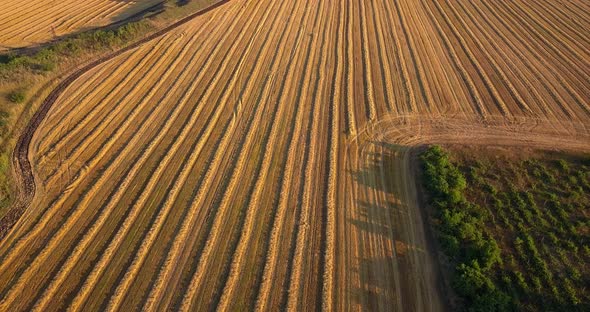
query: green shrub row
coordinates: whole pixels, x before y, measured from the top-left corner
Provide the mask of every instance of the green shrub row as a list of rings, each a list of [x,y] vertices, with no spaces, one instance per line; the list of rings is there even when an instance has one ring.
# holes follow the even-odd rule
[[[133,39],[146,32],[151,28],[150,24],[144,21],[128,23],[115,29],[107,29],[90,31],[81,33],[55,43],[41,49],[31,55],[8,54],[0,57],[0,78],[7,79],[17,71],[22,70],[36,72],[46,72],[53,71],[59,63],[60,59],[64,57],[75,56],[82,52],[89,52],[102,50],[119,46]]]
[[[590,271],[585,264],[590,260],[588,208],[590,204],[588,182],[590,178],[589,157],[581,155],[564,155],[566,159],[556,159],[554,154],[532,157],[522,161],[514,161],[512,155],[487,157],[479,154],[461,156],[461,162],[453,162],[441,147],[433,146],[422,154],[423,182],[428,194],[430,206],[434,208],[434,221],[442,248],[448,256],[453,270],[452,283],[466,310],[477,311],[559,311],[588,311],[590,307],[590,293],[586,285],[590,279]]]
[[[87,31],[49,45],[31,54],[14,54],[0,55],[0,83],[18,81],[23,81],[35,75],[42,75],[52,71],[67,58],[79,56],[83,53],[94,53],[116,48],[147,33],[152,27],[149,22],[144,20],[136,22],[130,22],[115,29]],[[10,204],[11,196],[10,182],[8,176],[11,147],[4,143],[9,139],[8,135],[13,125],[9,124],[9,114],[5,108],[0,107],[0,140],[3,144],[0,148],[0,209]],[[27,101],[27,94],[26,81],[13,90],[4,94],[6,102],[18,104]]]
[[[437,220],[439,236],[441,240],[441,244],[446,254],[456,265],[452,286],[465,301],[465,305],[469,311],[506,311],[511,310],[511,298],[494,281],[494,266],[502,261],[499,247],[494,238],[484,232],[484,223],[487,215],[486,211],[466,199],[463,192],[467,186],[466,179],[457,167],[451,163],[449,157],[440,146],[430,146],[421,156],[424,186],[428,190],[430,203],[436,210],[435,216]]]

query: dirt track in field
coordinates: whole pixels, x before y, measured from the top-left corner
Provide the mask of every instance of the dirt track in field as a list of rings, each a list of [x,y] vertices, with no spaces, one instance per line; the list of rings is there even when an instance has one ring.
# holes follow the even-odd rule
[[[449,143],[522,147],[556,150],[590,151],[590,133],[584,124],[571,123],[556,127],[555,122],[544,119],[521,117],[508,120],[501,116],[491,116],[484,120],[474,119],[463,116],[430,117],[418,115],[392,116],[369,125],[348,144],[344,161],[345,167],[351,174],[344,177],[343,201],[346,212],[337,222],[338,226],[345,228],[352,242],[340,242],[336,255],[358,254],[356,263],[349,264],[350,256],[340,257],[340,267],[348,266],[362,268],[351,272],[356,278],[351,279],[343,273],[335,275],[346,285],[340,291],[358,294],[358,299],[365,308],[386,310],[392,307],[399,311],[443,310],[447,304],[445,286],[439,271],[437,254],[428,229],[423,227],[427,219],[425,211],[420,207],[416,182],[416,151],[425,145]],[[360,284],[343,282],[358,279]],[[372,264],[380,261],[389,263],[385,265]],[[350,302],[343,302],[341,308],[349,306]],[[371,266],[382,269],[376,272]],[[386,172],[394,172],[386,176]]]
[[[582,1],[463,2],[418,0],[321,2],[305,0],[287,2],[234,0],[179,27],[89,67],[54,94],[54,102],[36,122],[43,121],[29,139],[37,189],[30,208],[0,244],[0,306],[13,310],[27,309],[118,310],[124,308],[203,310],[296,310],[321,308],[328,310],[442,310],[446,306],[438,278],[436,261],[419,207],[410,159],[412,148],[421,144],[454,141],[588,150],[590,120],[589,37],[581,30],[590,25],[590,7]]]
[[[7,49],[20,48],[53,40],[60,37],[86,29],[100,27],[123,20],[143,11],[153,8],[163,1],[160,0],[141,0],[137,1],[115,0],[88,0],[84,1],[66,0],[57,2],[50,0],[36,0],[24,2],[16,0],[0,0],[0,51]]]

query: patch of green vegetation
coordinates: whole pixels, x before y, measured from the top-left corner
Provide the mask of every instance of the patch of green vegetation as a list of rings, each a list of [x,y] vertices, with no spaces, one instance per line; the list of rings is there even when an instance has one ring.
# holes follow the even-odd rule
[[[26,99],[26,90],[22,88],[20,88],[10,92],[7,97],[10,102],[18,104],[23,103]]]
[[[462,300],[462,308],[469,311],[587,311],[590,307],[590,292],[587,286],[590,279],[589,255],[590,209],[590,188],[587,183],[590,176],[590,169],[587,165],[588,159],[581,157],[554,158],[557,156],[531,157],[523,161],[473,155],[458,157],[450,154],[439,146],[432,146],[421,155],[423,171],[423,183],[428,193],[429,203],[434,209],[433,215],[437,234],[443,249],[452,264],[452,285]]]
[[[15,139],[14,135],[19,133],[19,129],[15,129],[17,120],[13,116],[22,116],[21,124],[26,124],[26,118],[30,117],[35,108],[33,101],[42,99],[31,94],[35,94],[58,73],[83,63],[109,51],[120,48],[142,37],[155,30],[155,25],[165,25],[195,12],[219,0],[192,0],[181,4],[174,0],[166,0],[163,5],[164,11],[135,22],[130,22],[112,29],[89,30],[58,41],[39,49],[33,53],[16,53],[0,54],[0,218],[3,214],[5,209],[11,203],[12,189],[9,173],[10,165],[10,156],[14,148]],[[25,107],[32,110],[26,114]],[[31,105],[16,105],[26,103]]]
[[[0,78],[7,79],[20,71],[35,73],[53,71],[62,60],[67,57],[77,56],[83,52],[90,53],[118,47],[144,34],[151,29],[151,25],[145,21],[139,21],[137,22],[132,22],[111,30],[97,30],[84,32],[73,36],[41,49],[31,55],[23,55],[11,54],[3,56],[0,60]]]
[[[8,104],[21,104],[27,101],[28,88],[32,81],[38,81],[37,77],[47,77],[69,59],[76,59],[83,60],[99,53],[120,47],[144,35],[153,28],[148,21],[130,22],[113,30],[99,30],[85,32],[63,40],[41,49],[31,55],[23,55],[11,54],[0,56],[0,85],[7,83],[12,85],[14,81],[23,81],[18,86],[9,88],[5,86],[1,89],[12,91],[5,91],[4,104],[0,105],[0,156],[0,213],[10,204],[12,195],[9,176],[10,158],[13,148],[11,135],[14,121],[10,117],[10,112],[17,114],[22,111],[23,107],[12,107]]]
[[[154,27],[147,21],[143,20],[136,22],[131,22],[111,30],[97,30],[81,33],[42,48],[30,55],[23,55],[14,54],[0,55],[0,87],[5,92],[0,102],[0,217],[11,201],[12,191],[9,174],[10,164],[10,156],[14,147],[12,136],[15,120],[10,118],[10,114],[20,114],[24,106],[17,107],[12,104],[21,104],[27,101],[27,95],[30,91],[29,87],[42,81],[48,77],[65,63],[74,60],[79,63],[96,55],[122,46],[148,33]],[[14,87],[15,80],[20,82]]]

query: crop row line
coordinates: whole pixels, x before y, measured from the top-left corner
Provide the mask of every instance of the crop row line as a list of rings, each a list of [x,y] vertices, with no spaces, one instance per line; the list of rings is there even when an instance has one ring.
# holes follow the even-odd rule
[[[114,196],[115,200],[109,202],[109,204],[102,212],[98,220],[92,224],[92,228],[85,235],[81,242],[77,243],[75,251],[69,256],[67,261],[62,267],[59,274],[54,279],[39,303],[35,307],[40,310],[44,310],[49,300],[59,288],[58,288],[67,276],[72,268],[77,262],[90,243],[94,240],[97,233],[107,220],[115,207],[112,203],[117,203],[124,192],[121,192]],[[165,120],[176,120],[182,109],[192,91],[190,87],[181,100],[179,105],[175,105],[170,116]],[[186,44],[185,49],[193,45],[200,36],[201,30]],[[164,129],[158,133],[167,133],[173,123],[168,123],[169,127],[164,126]],[[136,176],[136,171],[126,176],[126,181],[130,181],[130,178]],[[179,62],[184,59],[182,52],[180,56],[175,58],[175,62]],[[122,183],[118,190],[125,190],[128,183]],[[150,155],[152,151],[149,151],[143,155]],[[200,49],[197,49],[193,55],[194,57]],[[141,165],[144,161],[135,162]],[[140,168],[143,166],[139,165],[134,168]],[[154,147],[158,145],[153,144],[149,146]],[[189,61],[186,65],[194,63]],[[108,168],[115,168],[114,165]],[[176,65],[171,66],[173,69]],[[187,73],[192,71],[186,70]]]
[[[438,11],[445,20],[446,23],[452,31],[455,36],[459,41],[460,45],[462,49],[470,59],[471,63],[475,66],[480,77],[484,82],[487,89],[493,97],[500,110],[504,116],[511,116],[510,110],[508,108],[506,104],[488,75],[471,50],[466,42],[450,19],[446,12],[443,10],[437,2],[434,2]]]
[[[243,263],[254,232],[257,228],[253,223],[263,194],[264,185],[271,166],[272,154],[275,153],[273,149],[265,149],[265,153],[262,157],[262,167],[259,171],[253,191],[250,192],[252,198],[249,203],[246,211],[246,215],[236,250],[233,255],[229,275],[226,281],[217,310],[227,310],[235,292],[239,284],[238,280],[243,269]],[[280,105],[284,100],[286,86],[291,84],[295,79],[295,75],[291,73],[294,69],[296,54],[299,50],[301,42],[304,36],[305,27],[298,27],[295,42],[291,51],[285,77],[281,86],[277,103],[279,110],[277,114],[282,117],[272,118],[273,122],[270,134],[270,139],[267,144],[271,146],[277,146],[280,138],[278,131],[284,125],[281,121],[285,116],[288,105]],[[288,24],[291,28],[297,25],[301,25],[311,10],[305,10],[305,14],[298,23],[289,20]],[[290,130],[288,151],[291,149],[293,131]],[[276,62],[271,70],[272,74],[277,71],[279,62]],[[302,105],[296,105],[296,111],[300,111]],[[306,8],[308,3],[301,1],[302,6]],[[291,119],[295,118],[298,113],[293,113]],[[287,125],[294,125],[293,120],[292,121]],[[309,46],[308,52],[313,49]],[[294,33],[290,30],[286,33]],[[284,171],[288,169],[283,167]],[[295,12],[301,11],[296,9]]]
[[[563,66],[558,69],[550,66],[552,62],[542,62],[543,66],[551,70],[551,73],[556,76],[558,82],[560,86],[562,86],[576,102],[579,105],[585,108],[586,112],[590,110],[587,106],[588,106],[585,101],[576,90],[572,88],[573,84],[572,79],[567,78],[563,76]],[[482,4],[487,7],[489,12],[509,31],[516,37],[517,36],[513,29],[507,24],[507,20],[514,21],[513,16],[504,16],[507,18],[500,18],[497,14],[502,11],[499,7],[493,8],[489,7],[487,3],[483,2]],[[530,44],[535,40],[530,41],[523,38],[519,42],[527,47],[529,52],[533,53],[538,59],[544,59],[538,50]],[[551,53],[547,54],[551,56]]]
[[[156,236],[154,234],[151,239],[149,237],[148,239],[143,241],[140,251],[140,255],[135,259],[144,259],[144,258],[152,243]],[[117,298],[117,294],[124,294],[130,283],[129,281],[133,279],[133,277],[127,278],[127,273],[122,283],[124,286],[115,293],[116,294],[113,298],[115,301]],[[112,302],[111,300],[110,309],[116,310],[120,306],[121,300]],[[181,182],[182,183],[175,183],[175,187],[172,191],[171,194],[175,194],[175,189],[177,192],[181,189],[180,187],[185,183]],[[141,261],[138,261],[136,266],[132,267],[134,268],[136,274],[141,265]],[[185,180],[188,176],[188,171],[185,171]],[[198,156],[198,153],[193,152],[190,154]],[[193,161],[196,161],[196,157],[192,157]],[[145,251],[143,254],[141,252],[142,250]],[[137,263],[135,262],[132,264],[134,265]],[[128,271],[129,273],[134,271]],[[150,229],[150,234],[152,233]],[[171,195],[169,196],[175,196]]]
[[[548,83],[546,78],[542,77],[540,71],[532,67],[533,66],[527,59],[520,50],[518,50],[512,42],[500,32],[498,27],[491,27],[492,23],[487,16],[484,15],[476,5],[474,8],[483,19],[498,36],[502,41],[506,43],[506,46],[516,54],[522,65],[526,67],[530,73],[534,75],[537,81],[543,85],[543,90],[548,92],[555,103],[559,104],[561,109],[569,118],[574,119],[578,117],[573,112],[566,102],[559,94],[552,85]],[[546,100],[545,96],[541,95],[538,90],[533,87],[537,84],[531,81],[521,73],[523,81],[528,81],[524,85],[528,87],[529,91],[533,93],[536,99],[540,101],[543,105],[543,110],[547,115],[555,120],[560,120],[551,109]],[[480,31],[490,43],[493,40],[487,32],[478,25],[481,23],[475,23],[474,17],[468,14],[469,17],[480,30]],[[520,68],[517,64],[513,64],[512,68]],[[467,8],[463,7],[463,8],[467,13]],[[582,107],[586,104],[580,103]]]
[[[132,87],[128,89],[126,94],[115,104],[114,109],[107,111],[97,123],[90,129],[89,125],[86,129],[79,127],[83,137],[70,149],[63,147],[61,149],[66,151],[66,155],[62,158],[69,162],[68,168],[71,168],[71,164],[75,164],[78,160],[101,135],[113,128],[117,129],[114,136],[109,136],[103,144],[115,143],[118,138],[125,133],[129,126],[136,125],[132,122],[141,115],[140,114],[151,99],[155,96],[159,86],[172,74],[175,68],[170,68],[164,67],[165,63],[156,61],[149,69]],[[54,183],[58,176],[58,165],[55,170],[47,175],[46,184],[50,184]],[[168,49],[160,56],[165,59],[175,53],[175,49]],[[181,37],[176,37],[173,42],[168,48],[175,47],[182,42]],[[88,165],[94,161],[98,161],[103,157],[97,158],[93,158],[89,161],[84,162],[89,168],[93,168],[93,165]],[[102,102],[102,106],[106,108],[111,99]],[[93,121],[87,116],[84,121],[85,125]],[[139,103],[135,105],[122,105],[125,103],[136,102],[136,99]],[[152,79],[162,74],[162,79],[158,80]],[[144,89],[150,90],[147,94],[141,94]],[[118,117],[121,124],[117,124]],[[125,114],[125,110],[131,107]],[[163,72],[158,72],[158,70],[163,70]],[[115,95],[111,92],[109,95]]]
[[[3,35],[2,40],[9,41],[24,35],[28,32],[29,34],[24,36],[23,39],[27,39],[35,35],[40,31],[50,28],[56,30],[55,23],[62,23],[69,19],[74,19],[84,14],[87,14],[93,11],[88,11],[88,7],[96,7],[96,12],[100,12],[105,6],[111,6],[114,4],[109,1],[93,0],[95,1],[87,1],[84,3],[74,2],[58,5],[51,5],[47,8],[42,7],[38,7],[32,12],[20,9],[21,15],[13,15],[13,18],[7,21],[7,23],[16,22],[11,25],[12,30]],[[74,7],[77,8],[72,11],[73,16],[70,14],[64,15]],[[31,28],[31,20],[38,21]],[[96,2],[100,2],[98,9]],[[116,7],[122,5],[114,3]],[[32,13],[32,15],[24,16]],[[81,12],[80,15],[76,13]]]
[[[361,43],[362,47],[361,52],[362,55],[364,91],[366,105],[368,105],[368,116],[369,120],[375,120],[377,117],[377,110],[374,97],[374,92],[371,62],[371,57],[369,53],[368,33],[367,28],[366,14],[365,1],[360,1],[359,3],[360,9],[358,10],[360,26],[361,30]]]
[[[245,131],[246,135],[242,137],[239,143],[239,153],[231,171],[232,172],[220,203],[212,205],[217,207],[213,213],[213,220],[195,270],[190,279],[191,281],[184,295],[181,310],[190,310],[192,302],[200,287],[204,287],[202,281],[214,247],[219,237],[220,228],[228,209],[230,199],[234,193],[236,185],[239,181],[237,173],[241,172],[248,158],[248,148],[255,138],[252,126],[259,124],[266,106],[273,81],[271,72],[265,79],[264,89],[259,95],[254,108],[252,119],[248,120]],[[264,61],[265,55],[261,60],[261,54],[270,54],[269,46],[272,42],[271,32],[269,29],[264,36],[263,46],[260,48],[247,83],[243,92],[243,98],[249,99],[258,76],[262,74],[261,66],[266,65],[273,66],[277,61],[277,48],[273,54],[270,64]],[[248,45],[249,49],[243,55],[244,61],[259,34],[269,17],[271,11],[278,11],[268,27],[274,29],[279,21],[279,14],[286,9],[285,2],[277,9],[267,8],[262,18],[258,23],[254,35]],[[205,198],[201,193],[209,189],[206,185],[212,182],[211,173],[217,171],[210,168],[207,173],[208,178],[205,186],[201,186],[195,205],[200,207]],[[215,157],[212,168],[218,167],[221,163],[221,157]],[[231,137],[225,136],[222,145],[229,144]],[[228,92],[223,95],[226,101],[230,93]],[[208,303],[202,301],[202,306]],[[284,34],[280,34],[282,39]]]
[[[287,310],[292,311],[301,310],[300,305],[304,295],[304,287],[307,259],[312,258],[312,253],[307,247],[311,244],[310,229],[314,221],[311,219],[313,207],[313,196],[317,189],[316,184],[317,180],[313,178],[318,175],[318,151],[320,148],[320,139],[322,135],[321,126],[323,112],[326,110],[327,105],[318,105],[318,99],[322,99],[325,91],[323,87],[326,76],[322,66],[317,66],[317,76],[311,98],[312,104],[311,128],[308,148],[306,151],[308,160],[305,163],[305,172],[302,186],[303,190],[300,201],[301,211],[298,221],[299,225],[296,237],[295,253],[292,262],[293,267],[290,276],[287,304]],[[323,29],[322,38],[322,45],[320,51],[324,50],[326,32],[332,29],[332,25],[325,27],[326,17],[316,21],[318,29]],[[326,53],[321,53],[321,63],[325,65],[326,59]],[[321,6],[320,16],[325,16],[324,11],[326,6]],[[321,305],[321,289],[317,289],[320,294],[319,299]],[[317,41],[313,46],[318,46]],[[322,274],[319,278],[321,283]],[[312,305],[316,303],[310,302]],[[322,230],[320,227],[320,234]]]
[[[91,122],[97,122],[94,128],[101,126],[109,115],[107,113],[98,123],[97,116],[115,96],[119,96],[119,92],[125,92],[118,101],[119,104],[139,88],[139,84],[145,81],[141,72],[147,64],[151,64],[146,72],[149,74],[158,69],[158,65],[162,65],[156,61],[160,54],[169,53],[169,46],[163,52],[159,50],[164,46],[165,40],[163,39],[159,42],[163,45],[155,45],[149,52],[139,59],[139,63],[130,62],[117,68],[110,76],[115,77],[123,76],[122,80],[114,82],[116,87],[110,87],[108,80],[91,89],[92,91],[79,100],[77,105],[64,116],[60,121],[66,121],[74,115],[83,107],[90,106],[89,110],[82,119],[77,121],[73,127],[66,130],[65,134],[61,135],[58,139],[47,145],[47,149],[40,154],[39,166],[42,166],[48,158],[54,156],[57,150],[61,150],[76,134],[87,129],[87,125]],[[134,80],[134,85],[125,91],[124,86]],[[107,91],[102,97],[98,97],[103,91]],[[92,101],[97,101],[91,106]],[[87,136],[91,134],[89,130]]]
[[[449,38],[439,22],[428,5],[424,4],[423,6],[428,14],[431,20],[436,27],[438,33],[451,57],[453,63],[461,75],[462,79],[466,85],[472,100],[478,113],[484,118],[489,114],[482,99],[478,89],[462,62]]]
[[[117,235],[117,240],[112,242],[109,247],[108,257],[103,257],[100,262],[103,263],[96,266],[89,279],[93,285],[106,267],[106,263],[113,254],[115,250],[125,236],[128,230],[141,210],[142,204],[136,203],[132,213],[121,228],[123,231],[119,231]],[[203,109],[205,103],[211,94],[209,90],[212,90],[219,80],[219,75],[225,71],[226,65],[218,67],[215,75],[207,86],[208,88],[206,94],[202,95],[196,107],[197,110],[192,112],[190,121],[193,125],[198,118],[200,110]],[[207,126],[204,130],[204,134],[201,134],[198,147],[202,149],[202,144],[206,142],[218,120],[220,114],[223,110],[223,106],[219,106],[215,114],[211,117]],[[199,75],[186,95],[185,100],[189,98],[189,96],[199,84],[199,82],[207,72],[207,68],[211,65],[210,61],[214,58],[211,56],[221,50],[222,45],[218,45],[209,56],[206,64],[203,69],[199,71]],[[140,196],[139,202],[145,202],[150,192],[142,192]],[[227,52],[225,56],[234,54],[239,45],[235,44]],[[74,301],[74,306],[79,306],[76,302],[83,301],[89,291],[87,291],[79,299]],[[239,19],[233,21],[230,29],[236,26]],[[232,32],[230,31],[224,33],[224,39]],[[182,129],[188,129],[192,128],[185,125]],[[171,157],[169,153],[166,153],[167,160]],[[156,217],[159,220],[164,218]],[[159,165],[158,168],[164,168]],[[153,179],[149,181],[158,181]],[[160,160],[159,164],[163,163]],[[159,170],[160,174],[162,170]]]
[[[344,10],[342,2],[339,9],[336,41],[334,45],[334,53],[336,65],[332,79],[331,101],[331,109],[329,115],[329,135],[328,144],[330,147],[327,162],[328,173],[326,177],[327,183],[326,200],[324,210],[326,220],[325,237],[326,241],[325,246],[325,258],[323,271],[322,300],[322,310],[327,311],[334,311],[334,290],[336,246],[335,240],[337,236],[336,219],[338,198],[337,197],[338,168],[340,135],[340,115],[341,91],[340,82],[343,82],[342,53],[343,49],[344,19]],[[385,47],[383,36],[379,33],[382,46],[381,49]],[[393,92],[388,97],[389,101],[393,101]],[[387,67],[386,75],[390,75],[389,67]],[[391,87],[391,81],[387,80],[388,87]]]
[[[67,221],[60,227],[58,232],[53,235],[50,235],[51,239],[48,244],[44,245],[44,249],[35,257],[35,261],[32,265],[28,267],[27,272],[34,272],[30,274],[35,274],[35,268],[39,266],[50,253],[50,251],[55,249],[56,244],[62,243],[63,238],[70,229],[75,228],[74,224],[76,224],[86,210],[92,197],[88,196],[82,196],[82,199],[74,212],[69,214]],[[107,151],[118,138],[122,132],[126,129],[126,126],[122,126],[117,129],[117,133],[109,139],[109,142],[102,147],[102,151]],[[185,45],[185,46],[174,60],[173,64],[170,68],[174,68],[179,62],[183,55],[187,53],[189,45]],[[172,49],[181,41],[176,40],[174,44],[169,47]],[[20,281],[24,281],[27,275],[26,273],[21,276]],[[166,73],[160,81],[161,82],[165,81]],[[104,154],[99,157],[93,158],[93,162],[97,158],[101,159]],[[106,175],[103,175],[104,181],[108,180]],[[133,118],[125,120],[130,122]],[[86,193],[86,195],[92,194],[91,191],[90,193]],[[90,166],[94,167],[94,163]],[[35,265],[36,262],[39,265]],[[10,298],[12,297],[8,296],[6,297]]]
[[[50,209],[62,205],[67,198],[66,193],[62,193],[49,207],[37,218],[41,223],[39,224],[35,222],[34,226],[30,227],[30,231],[13,244],[4,257],[0,268],[4,268],[8,265],[12,263],[15,258],[20,255],[19,261],[24,264],[22,257],[22,249],[32,247],[29,242],[39,233],[44,229],[48,223],[55,220],[55,214],[59,212],[59,209]],[[82,178],[82,174],[77,174],[70,186],[74,187],[78,185]],[[51,214],[45,217],[45,213],[49,213]],[[15,266],[12,267],[14,270]]]
[[[548,47],[564,61],[570,66],[570,68],[575,70],[583,77],[584,81],[590,81],[590,76],[586,70],[588,66],[587,62],[584,62],[585,58],[583,55],[570,50],[567,44],[563,44],[560,46],[565,48],[575,56],[575,60],[579,60],[585,63],[586,66],[581,66],[575,63],[570,56],[567,55],[545,36],[542,34],[550,34],[559,42],[561,42],[551,31],[541,25],[537,24],[540,28],[541,32],[531,23],[537,19],[532,18],[526,10],[515,8],[505,3],[497,3],[501,5],[514,15],[516,16],[520,16],[521,25],[525,25],[536,37],[544,43],[545,47]],[[523,15],[518,13],[520,11],[527,18],[523,18]]]
[[[394,20],[394,16],[391,8],[388,1],[384,1],[385,5],[385,13],[388,26],[383,29],[391,29],[390,40],[394,42],[394,46],[396,54],[394,57],[397,63],[397,67],[400,68],[402,79],[403,87],[405,94],[405,104],[408,106],[400,111],[405,112],[417,112],[417,101],[410,78],[408,69],[404,60],[403,54],[402,45],[399,38],[395,32],[396,26]]]

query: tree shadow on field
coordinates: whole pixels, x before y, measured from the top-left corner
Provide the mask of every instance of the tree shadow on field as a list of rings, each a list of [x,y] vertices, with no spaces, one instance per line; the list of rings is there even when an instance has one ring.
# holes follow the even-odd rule
[[[355,171],[349,171],[354,181],[363,186],[380,191],[391,193],[391,186],[382,183],[382,174],[384,175],[386,182],[391,173],[397,170],[394,165],[394,158],[396,155],[390,151],[385,151],[382,153],[367,153],[363,156],[365,159],[363,166]]]
[[[131,3],[131,5],[117,14],[112,16],[110,19],[113,25],[127,23],[127,22],[138,21],[142,19],[147,17],[154,16],[161,13],[165,10],[165,5],[166,1],[162,1],[146,7],[139,1],[131,0],[110,0],[114,2],[118,2]]]
[[[414,200],[418,200],[418,206],[421,206],[420,198],[404,198],[400,192],[406,192],[403,187],[407,183],[418,183],[414,179],[401,176],[399,170],[403,169],[406,176],[408,168],[397,167],[408,165],[399,161],[399,157],[410,157],[410,174],[415,174],[415,151],[422,147],[411,147],[412,152],[408,151],[410,147],[383,142],[370,142],[372,148],[361,156],[359,167],[348,172],[356,189],[355,207],[350,207],[353,211],[346,223],[356,231],[353,239],[358,251],[356,265],[350,268],[353,277],[358,277],[358,285],[354,282],[349,294],[352,302],[363,310],[373,311],[380,310],[389,310],[416,311],[417,309],[430,307],[446,309],[445,295],[440,269],[436,263],[436,252],[424,211],[408,210],[416,208]],[[424,227],[425,242],[421,243],[420,227]],[[418,224],[418,214],[424,224]],[[400,150],[411,154],[400,155]]]
[[[352,290],[351,298],[354,303],[361,308],[362,311],[380,311],[379,305],[388,307],[388,310],[395,310],[396,295],[395,282],[382,278],[383,270],[377,270],[377,268],[385,268],[386,270],[391,268],[392,260],[388,257],[361,257],[359,260],[358,275],[360,279],[359,283],[360,287]],[[384,274],[390,275],[388,272]]]
[[[377,148],[378,152],[371,152],[363,154],[361,167],[349,172],[353,180],[357,185],[360,198],[356,199],[354,208],[356,212],[347,221],[356,229],[359,236],[358,242],[361,253],[357,259],[358,267],[353,268],[353,273],[359,277],[358,287],[352,287],[350,295],[353,302],[363,310],[370,311],[377,311],[384,308],[389,310],[397,308],[399,302],[404,301],[397,297],[404,294],[403,279],[398,273],[407,264],[406,255],[410,249],[407,243],[402,238],[402,228],[396,225],[401,221],[409,219],[404,203],[398,202],[398,197],[394,192],[394,186],[395,160],[397,156],[394,148]],[[380,200],[370,200],[362,195],[369,195],[377,193]],[[370,251],[374,246],[368,245],[376,242],[381,246],[376,253]],[[401,283],[395,283],[396,279],[401,280]]]
[[[358,278],[358,285],[350,289],[351,299],[364,311],[397,310],[398,303],[402,303],[402,309],[413,306],[413,302],[406,302],[414,293],[412,270],[407,270],[411,265],[409,253],[420,252],[419,248],[410,245],[404,240],[401,227],[396,226],[396,220],[405,220],[399,216],[405,212],[399,206],[389,201],[382,204],[369,203],[362,201],[357,201],[360,217],[349,219],[350,224],[357,229],[360,241],[358,248],[363,251],[357,259],[358,266],[353,268]],[[384,247],[377,252],[370,251],[375,243]]]

